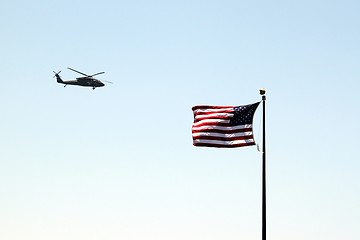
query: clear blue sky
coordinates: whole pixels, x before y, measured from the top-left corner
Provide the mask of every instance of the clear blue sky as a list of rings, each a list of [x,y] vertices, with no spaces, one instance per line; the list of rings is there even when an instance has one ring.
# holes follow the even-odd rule
[[[261,239],[261,156],[255,147],[231,149],[194,148],[191,140],[192,106],[197,104],[238,105],[259,101],[258,88],[267,88],[268,240],[320,240],[359,239],[360,200],[358,142],[360,117],[358,104],[360,47],[359,16],[360,5],[358,1],[197,1],[137,1],[22,1],[14,0],[1,3],[0,26],[1,31],[0,50],[1,81],[0,96],[1,115],[0,120],[0,240],[79,240],[119,240],[180,240]],[[52,71],[60,71],[65,80],[79,76],[66,67],[71,67],[90,74],[105,71],[99,78],[115,83],[95,90],[57,84]],[[255,135],[257,141],[261,140],[260,123],[261,115],[259,110],[255,117]]]

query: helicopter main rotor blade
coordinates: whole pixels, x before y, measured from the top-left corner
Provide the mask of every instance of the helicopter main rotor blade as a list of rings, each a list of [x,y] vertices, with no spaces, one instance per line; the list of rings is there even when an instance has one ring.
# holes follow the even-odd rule
[[[106,73],[104,72],[101,72],[88,76],[91,77],[98,75]]]
[[[92,77],[88,75],[78,71],[74,69],[68,67],[68,69],[83,75],[88,77]]]

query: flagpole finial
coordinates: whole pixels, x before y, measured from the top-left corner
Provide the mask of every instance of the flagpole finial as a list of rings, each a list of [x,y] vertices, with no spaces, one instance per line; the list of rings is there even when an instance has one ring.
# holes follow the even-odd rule
[[[260,91],[260,95],[265,95],[266,91],[265,88],[262,88],[258,91]]]
[[[260,95],[262,95],[262,100],[266,100],[266,96],[265,95],[266,92],[265,88],[262,88],[258,91],[260,91]]]

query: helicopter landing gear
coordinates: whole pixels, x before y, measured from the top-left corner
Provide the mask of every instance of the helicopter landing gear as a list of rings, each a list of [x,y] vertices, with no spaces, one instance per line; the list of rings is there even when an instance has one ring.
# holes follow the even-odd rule
[[[92,88],[94,91],[96,87],[94,86]]]
[[[65,83],[64,87],[68,86],[66,85]]]

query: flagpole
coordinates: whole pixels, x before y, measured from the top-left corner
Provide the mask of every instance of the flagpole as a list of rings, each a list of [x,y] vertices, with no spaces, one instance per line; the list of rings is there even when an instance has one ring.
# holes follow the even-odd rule
[[[266,158],[265,131],[265,102],[266,98],[265,93],[266,93],[265,89],[260,89],[260,95],[262,95],[263,109],[263,134],[262,153],[262,240],[266,240]]]

